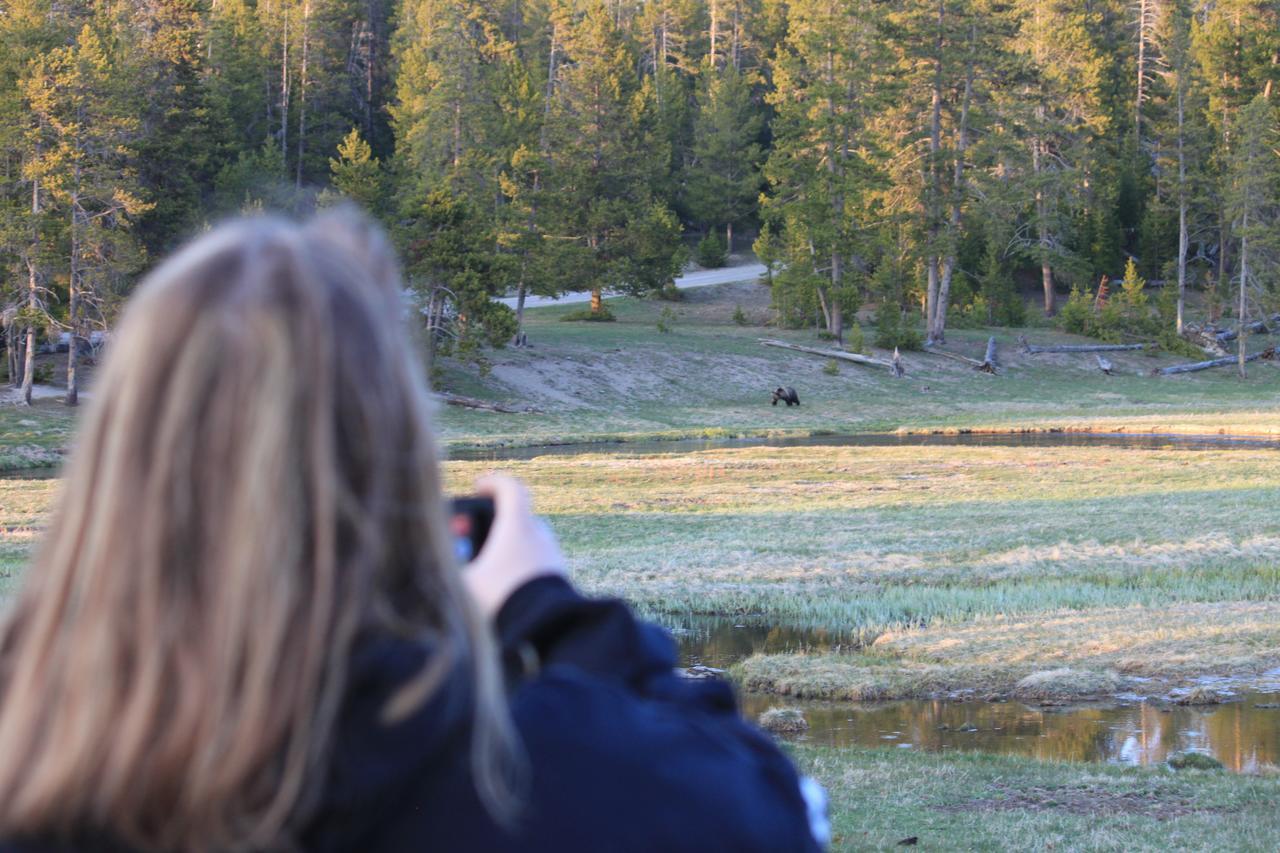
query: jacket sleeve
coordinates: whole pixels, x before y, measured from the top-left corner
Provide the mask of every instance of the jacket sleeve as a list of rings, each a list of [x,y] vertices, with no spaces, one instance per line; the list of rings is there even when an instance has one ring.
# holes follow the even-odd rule
[[[525,675],[513,694],[513,714],[529,754],[534,785],[530,821],[565,826],[565,820],[584,832],[583,842],[618,836],[617,826],[632,826],[628,841],[598,849],[731,850],[817,850],[795,768],[771,739],[740,718],[731,686],[716,680],[688,680],[675,674],[675,644],[663,629],[638,621],[621,601],[583,598],[561,577],[536,578],[517,591],[498,614],[497,626],[507,664]],[[607,818],[594,834],[587,814]],[[560,813],[566,803],[575,804],[572,813]]]

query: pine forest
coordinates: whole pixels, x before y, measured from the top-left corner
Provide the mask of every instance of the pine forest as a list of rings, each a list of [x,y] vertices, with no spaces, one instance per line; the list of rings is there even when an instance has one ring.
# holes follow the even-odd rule
[[[429,328],[451,327],[444,344],[463,354],[518,339],[525,296],[591,292],[590,312],[603,313],[602,292],[661,293],[690,260],[709,267],[753,251],[768,267],[777,324],[814,327],[839,341],[859,308],[875,305],[882,337],[902,345],[945,342],[949,324],[1023,325],[1033,313],[1101,338],[1141,334],[1175,348],[1189,293],[1217,320],[1266,317],[1280,305],[1280,3],[1271,0],[249,0],[0,0],[0,295],[11,382],[31,384],[30,354],[51,335],[85,342],[107,328],[138,277],[183,239],[226,217],[264,211],[298,215],[350,199],[380,219],[396,243]],[[1091,311],[1101,292],[1110,294],[1111,313]],[[67,398],[75,397],[73,344]]]

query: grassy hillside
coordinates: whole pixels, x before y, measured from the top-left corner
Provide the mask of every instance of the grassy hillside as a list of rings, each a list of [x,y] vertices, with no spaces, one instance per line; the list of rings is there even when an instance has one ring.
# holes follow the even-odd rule
[[[622,298],[609,302],[618,323],[559,322],[569,306],[529,311],[529,348],[495,351],[487,378],[447,361],[440,377],[443,386],[455,392],[539,409],[541,413],[513,415],[448,407],[439,415],[446,439],[456,444],[529,444],[602,438],[785,432],[842,432],[959,428],[1089,428],[1151,431],[1280,433],[1280,365],[1264,362],[1252,363],[1249,379],[1242,381],[1229,368],[1173,377],[1149,377],[1150,369],[1186,359],[1133,353],[1111,353],[1117,376],[1103,376],[1091,355],[1058,354],[1024,355],[1015,346],[1020,333],[1034,342],[1091,342],[1046,328],[953,330],[948,349],[980,359],[989,334],[996,335],[1005,372],[994,378],[947,359],[920,353],[905,353],[908,378],[895,380],[888,372],[841,363],[835,376],[824,373],[825,359],[764,347],[757,340],[765,336],[822,347],[812,330],[787,331],[761,325],[768,316],[768,289],[750,282],[689,290],[680,304]],[[795,386],[803,403],[800,408],[770,407],[769,392],[778,385]],[[732,320],[738,308],[752,325],[740,326]],[[868,326],[865,337],[870,345],[875,331]],[[658,332],[660,319],[670,332]]]

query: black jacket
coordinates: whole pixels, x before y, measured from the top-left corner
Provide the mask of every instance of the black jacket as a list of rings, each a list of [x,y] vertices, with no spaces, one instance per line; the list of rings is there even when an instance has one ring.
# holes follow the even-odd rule
[[[388,696],[420,669],[428,650],[417,644],[385,637],[359,644],[355,653],[327,780],[315,819],[302,834],[305,851],[815,851],[796,772],[775,744],[739,717],[730,687],[717,681],[689,681],[674,674],[674,645],[662,629],[636,621],[622,602],[584,599],[560,578],[541,578],[517,590],[496,620],[509,670],[525,672],[512,692],[512,712],[529,762],[523,809],[513,831],[499,827],[487,814],[474,791],[469,764],[469,698],[462,678],[448,684],[423,708],[396,726],[383,725],[378,718]],[[0,853],[29,853],[106,848],[99,844],[64,846],[27,842],[0,845]]]

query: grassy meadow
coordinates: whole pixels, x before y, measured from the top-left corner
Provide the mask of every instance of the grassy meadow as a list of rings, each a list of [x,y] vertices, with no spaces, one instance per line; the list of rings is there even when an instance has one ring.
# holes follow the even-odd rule
[[[498,466],[524,478],[563,542],[574,578],[592,593],[623,596],[649,615],[677,621],[706,616],[826,631],[840,649],[750,656],[730,672],[743,689],[789,697],[853,700],[948,696],[1066,702],[1130,693],[1174,695],[1210,674],[1242,687],[1267,683],[1280,661],[1280,454],[1273,449],[1159,450],[1105,446],[867,446],[739,447],[642,453],[621,447],[492,463],[455,459],[444,464],[448,489],[462,493],[479,474]],[[1085,355],[1023,355],[1013,346],[1018,333],[1038,342],[1073,340],[1049,328],[954,330],[947,348],[978,357],[993,332],[1001,342],[1002,374],[993,378],[937,356],[906,353],[907,379],[843,363],[829,376],[822,359],[762,347],[756,339],[773,337],[820,346],[812,332],[762,328],[769,296],[759,285],[744,283],[691,291],[681,304],[613,300],[617,323],[562,323],[563,307],[530,311],[528,348],[493,352],[486,375],[445,359],[437,378],[451,392],[538,409],[532,414],[505,414],[441,406],[438,417],[446,449],[690,437],[795,436],[882,431],[1079,430],[1280,436],[1280,365],[1257,361],[1244,382],[1227,370],[1156,379],[1149,370],[1182,358],[1114,353],[1118,376],[1105,377]],[[883,849],[915,835],[923,849],[1274,849],[1280,836],[1276,780],[1238,775],[1048,763],[999,756],[833,748],[794,744],[797,759],[832,792],[837,849]],[[74,416],[52,398],[31,407],[0,405],[0,470],[56,464],[70,442]],[[19,579],[57,491],[56,480],[0,479],[0,595]],[[799,389],[801,408],[770,407],[768,391],[779,383]]]
[[[881,699],[970,691],[1014,693],[1017,682],[1037,671],[1068,669],[1107,674],[1099,692],[1122,691],[1125,676],[1160,678],[1174,685],[1208,672],[1248,677],[1280,664],[1280,462],[1275,450],[1179,451],[1074,447],[815,447],[718,449],[695,453],[551,455],[503,464],[532,485],[536,502],[563,538],[575,576],[588,590],[627,597],[648,612],[668,615],[723,614],[764,623],[825,629],[856,653],[765,656],[748,659],[736,673],[748,688],[810,698]],[[459,490],[493,463],[456,461],[447,464],[450,486]]]
[[[824,374],[825,359],[761,346],[761,337],[824,347],[812,330],[782,330],[761,325],[769,315],[769,289],[748,282],[687,290],[679,303],[616,298],[609,303],[618,323],[565,323],[558,320],[570,307],[528,311],[529,348],[494,352],[488,377],[447,361],[439,380],[453,392],[539,409],[536,414],[505,414],[448,407],[439,415],[443,434],[452,445],[517,445],[662,437],[978,429],[1079,429],[1198,433],[1224,432],[1280,435],[1280,364],[1252,362],[1249,379],[1241,382],[1230,369],[1167,377],[1148,376],[1153,368],[1187,361],[1182,357],[1123,352],[1109,354],[1117,375],[1103,376],[1091,354],[1022,354],[1016,344],[1021,334],[1034,343],[1097,343],[1042,327],[1019,329],[958,329],[949,331],[947,349],[981,359],[989,335],[996,335],[1005,372],[994,378],[952,360],[921,353],[903,353],[908,375],[900,381],[881,370],[840,363],[837,375]],[[798,408],[770,407],[769,392],[778,385],[795,386],[803,404]],[[866,351],[883,358],[889,354],[871,347],[875,330],[865,326]],[[1253,349],[1264,348],[1270,339],[1259,337]],[[738,308],[748,325],[733,322]],[[660,319],[669,332],[657,331]]]

